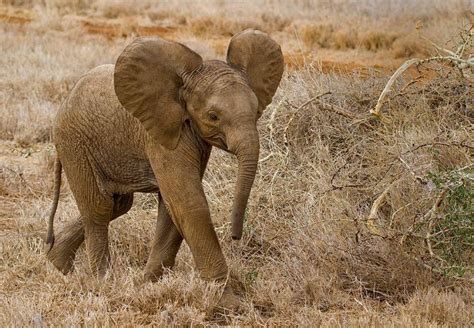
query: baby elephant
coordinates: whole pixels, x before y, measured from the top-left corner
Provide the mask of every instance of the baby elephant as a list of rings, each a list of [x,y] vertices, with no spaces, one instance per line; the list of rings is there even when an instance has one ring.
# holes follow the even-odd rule
[[[182,44],[155,37],[140,37],[126,47],[114,65],[99,66],[81,77],[60,108],[54,124],[53,136],[58,155],[55,166],[55,197],[49,221],[47,241],[49,245],[48,258],[63,273],[71,271],[76,250],[84,240],[92,272],[102,276],[106,270],[109,256],[108,243],[108,224],[131,209],[134,192],[152,192],[160,195],[156,233],[145,270],[145,277],[154,280],[161,276],[164,267],[172,267],[183,237],[188,244],[203,280],[224,280],[228,269],[211,221],[209,209],[202,185],[202,179],[212,147],[216,146],[237,156],[239,167],[231,218],[233,239],[241,239],[244,213],[256,172],[259,154],[259,137],[256,126],[259,117],[270,102],[280,82],[284,67],[283,56],[279,45],[266,34],[255,30],[246,30],[232,37],[228,49],[226,62],[215,60],[203,61],[199,55]],[[70,223],[54,238],[53,221],[58,202],[62,169],[64,169],[81,216]]]

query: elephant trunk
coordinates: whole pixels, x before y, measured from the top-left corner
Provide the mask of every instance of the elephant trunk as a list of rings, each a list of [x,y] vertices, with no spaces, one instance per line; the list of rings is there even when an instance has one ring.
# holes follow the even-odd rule
[[[259,155],[259,141],[258,134],[255,130],[252,137],[246,138],[246,141],[239,143],[239,146],[235,153],[238,159],[239,166],[233,206],[231,217],[232,229],[232,237],[235,241],[241,239],[243,227],[245,212],[248,200],[256,173]]]

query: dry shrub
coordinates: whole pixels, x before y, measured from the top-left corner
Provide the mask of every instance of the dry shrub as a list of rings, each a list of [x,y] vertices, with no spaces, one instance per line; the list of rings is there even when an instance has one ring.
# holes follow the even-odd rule
[[[435,274],[429,271],[414,259],[406,255],[398,242],[392,241],[384,241],[379,238],[370,237],[357,243],[338,260],[336,269],[343,282],[343,288],[348,291],[370,298],[381,301],[386,301],[391,303],[406,302],[416,290],[424,290],[430,286],[436,285],[440,278]]]
[[[246,20],[235,20],[231,18],[224,17],[222,18],[212,17],[208,17],[203,17],[189,19],[188,23],[188,27],[191,33],[195,35],[200,37],[204,37],[212,35],[232,36],[237,33],[248,28],[262,29],[259,24],[254,21]]]
[[[155,10],[151,9],[146,11],[147,16],[152,20],[158,22],[166,22],[170,21],[170,20],[179,25],[186,25],[187,23],[188,15],[186,15],[181,12],[173,10]]]
[[[458,170],[465,167],[469,168],[471,161],[471,146],[463,144],[471,139],[468,131],[460,129],[458,122],[468,119],[471,114],[465,110],[465,106],[472,107],[472,101],[469,96],[471,89],[469,82],[456,76],[435,79],[411,90],[409,95],[400,96],[392,99],[389,106],[390,120],[382,132],[359,123],[350,124],[350,120],[337,114],[324,106],[310,105],[314,111],[298,112],[287,131],[289,158],[299,162],[307,155],[308,149],[314,149],[320,156],[318,166],[323,165],[327,161],[332,175],[322,187],[322,194],[344,190],[354,208],[348,212],[355,222],[367,216],[375,197],[388,187],[390,200],[378,213],[379,220],[395,231],[390,231],[391,236],[402,236],[411,225],[430,209],[439,192],[433,189],[432,176]],[[323,90],[333,90],[338,96],[328,95],[326,101],[356,113],[374,105],[375,92],[371,101],[367,90],[380,91],[382,85],[375,79],[356,82],[359,87],[326,85]],[[427,253],[422,252],[424,239],[415,238],[410,240],[412,248],[403,251],[410,253],[414,259]],[[441,93],[444,101],[436,104],[430,101],[431,95]],[[353,229],[361,230],[358,222]],[[274,137],[283,137],[274,132]],[[468,214],[473,209],[466,208]],[[464,200],[469,204],[469,197]],[[419,94],[426,95],[420,99]],[[300,172],[308,172],[304,168]],[[444,215],[449,216],[449,210]]]
[[[399,37],[391,33],[382,32],[378,31],[368,31],[359,36],[359,41],[362,47],[366,49],[375,52],[384,49],[390,49],[395,41]]]
[[[449,290],[441,291],[430,287],[426,292],[416,292],[405,307],[400,307],[400,312],[404,315],[410,316],[414,314],[419,317],[426,319],[429,322],[442,326],[448,326],[467,327],[472,324],[473,317],[472,304],[461,297],[470,291],[461,288],[457,288],[454,290]]]
[[[414,34],[410,33],[410,34],[403,35],[399,37],[395,40],[391,46],[392,48],[393,54],[395,58],[425,57],[429,55],[427,46],[425,42],[421,38]]]
[[[265,31],[273,32],[282,31],[286,29],[291,23],[291,19],[287,17],[285,17],[282,13],[278,14],[274,14],[266,12],[263,12],[260,17],[262,26]]]
[[[334,24],[327,23],[325,24],[307,24],[299,28],[299,33],[302,41],[307,48],[312,48],[316,47],[334,49],[352,49],[360,47],[373,52],[390,49],[398,37],[394,34],[389,32],[383,32],[370,29],[366,30],[358,27],[348,26],[345,27]],[[399,42],[397,46],[400,47],[403,42]]]
[[[334,48],[339,49],[352,49],[356,47],[357,43],[357,35],[356,33],[352,31],[343,30],[339,30],[334,33],[333,38]]]
[[[137,15],[147,9],[142,2],[138,3],[129,2],[113,1],[102,1],[94,5],[96,10],[100,12],[104,17],[109,18],[115,18],[125,16]]]
[[[329,24],[321,24],[319,25],[306,25],[300,28],[299,33],[304,44],[308,48],[312,48],[316,46],[323,48],[331,48],[333,41],[334,27]]]

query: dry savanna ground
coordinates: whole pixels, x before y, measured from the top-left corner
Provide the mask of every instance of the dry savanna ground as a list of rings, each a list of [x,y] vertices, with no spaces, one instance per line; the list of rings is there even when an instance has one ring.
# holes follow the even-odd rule
[[[2,0],[0,11],[0,327],[41,326],[191,326],[195,325],[364,327],[368,326],[467,327],[474,323],[473,290],[473,182],[474,124],[472,67],[467,62],[472,56],[472,2],[460,0],[359,0],[173,1],[77,0]],[[142,274],[153,232],[157,203],[153,194],[138,195],[131,211],[110,225],[112,265],[105,279],[97,280],[89,276],[84,251],[80,249],[74,273],[64,276],[45,260],[41,236],[46,230],[46,220],[52,199],[54,148],[51,138],[51,124],[58,107],[80,75],[99,64],[113,63],[123,48],[137,35],[156,35],[183,42],[207,58],[223,58],[228,40],[234,33],[248,27],[265,30],[282,45],[287,68],[277,94],[259,122],[262,149],[259,169],[249,204],[243,240],[231,242],[229,218],[237,165],[234,157],[214,149],[204,181],[214,223],[231,270],[230,281],[243,300],[240,312],[226,313],[215,309],[223,286],[201,282],[187,245],[180,249],[176,267],[157,283],[143,282]],[[377,116],[370,114],[391,74],[405,59],[456,55],[458,60],[430,61],[411,68],[396,79]],[[78,214],[72,195],[64,181],[56,220],[58,229]],[[450,51],[435,49],[427,39]]]

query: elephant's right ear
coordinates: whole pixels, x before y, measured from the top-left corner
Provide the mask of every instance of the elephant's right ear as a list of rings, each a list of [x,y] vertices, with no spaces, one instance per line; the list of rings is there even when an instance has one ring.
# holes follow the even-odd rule
[[[169,149],[174,149],[178,143],[185,115],[185,110],[179,98],[179,91],[183,84],[183,78],[202,64],[202,58],[197,54],[182,44],[164,40],[158,37],[144,37],[137,39],[127,46],[117,60],[114,75],[114,84],[115,92],[122,106],[142,123],[150,135],[160,144]]]

